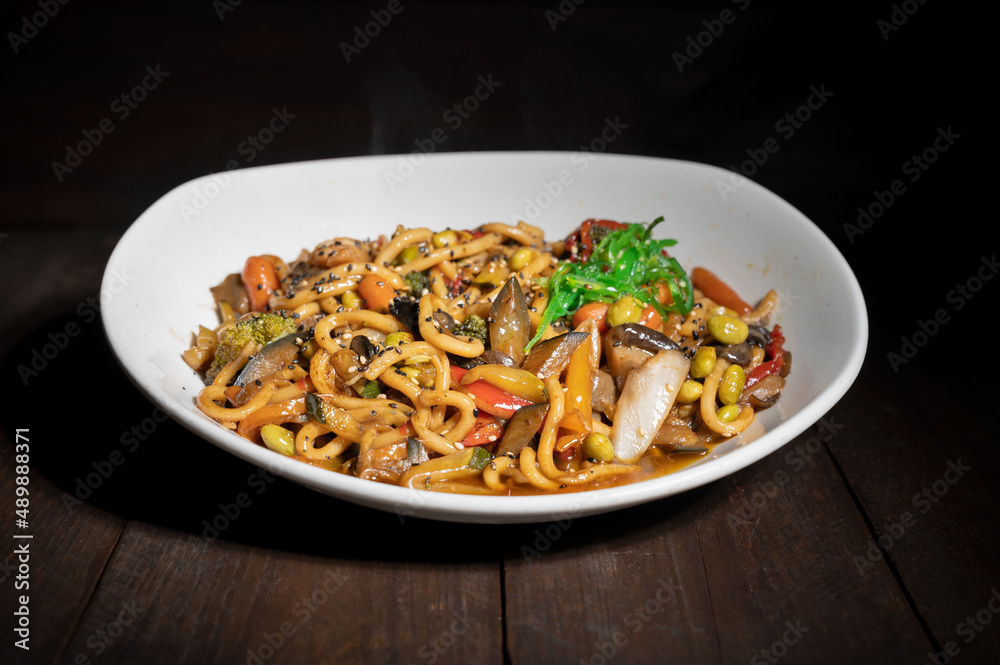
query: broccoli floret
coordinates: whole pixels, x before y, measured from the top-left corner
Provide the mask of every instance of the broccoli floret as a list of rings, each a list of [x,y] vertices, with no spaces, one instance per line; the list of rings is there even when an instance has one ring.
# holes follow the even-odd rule
[[[475,314],[471,314],[458,326],[451,332],[457,336],[464,336],[477,338],[487,346],[489,336],[487,324],[483,318]]]
[[[417,271],[411,271],[403,276],[403,280],[410,288],[410,293],[418,298],[422,295],[424,291],[430,288],[430,285],[427,277],[424,273]]]
[[[232,328],[225,331],[218,342],[213,360],[206,374],[206,378],[213,380],[221,369],[229,362],[236,358],[248,342],[253,341],[261,345],[266,344],[276,339],[295,332],[297,323],[295,319],[278,312],[269,312],[242,319]]]

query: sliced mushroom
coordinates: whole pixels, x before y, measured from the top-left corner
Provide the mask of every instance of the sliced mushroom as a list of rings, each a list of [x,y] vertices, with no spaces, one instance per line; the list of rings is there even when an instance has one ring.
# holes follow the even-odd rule
[[[369,252],[365,247],[353,239],[345,238],[336,238],[319,244],[310,255],[310,260],[313,265],[328,268],[343,264],[350,263],[362,264],[369,260]]]
[[[521,367],[535,374],[544,381],[548,376],[561,374],[568,364],[572,355],[580,345],[587,341],[590,337],[589,333],[579,332],[569,332],[543,341],[537,344],[523,361]]]
[[[210,289],[218,307],[220,302],[227,302],[234,312],[239,315],[246,314],[249,310],[249,300],[243,284],[241,275],[234,273],[229,275],[218,285]]]
[[[604,340],[604,351],[607,362],[607,369],[614,381],[615,387],[619,392],[623,389],[629,375],[634,369],[640,366],[649,359],[653,357],[652,353],[637,347],[628,346],[621,344],[615,345],[609,331]]]
[[[765,348],[770,344],[771,336],[766,327],[760,324],[750,324],[748,327],[748,335],[747,342],[760,347]]]
[[[292,333],[266,344],[244,367],[234,380],[234,384],[242,388],[233,401],[238,405],[242,405],[257,389],[256,381],[268,377],[282,370],[295,360],[300,350],[298,341],[302,336],[298,333]]]
[[[438,309],[431,315],[433,322],[439,330],[450,332],[456,327],[456,323],[453,317],[445,311]]]
[[[751,361],[750,345],[745,341],[741,343],[733,345],[716,345],[716,354],[717,358],[725,359],[731,363],[737,364],[746,367]]]
[[[511,357],[516,365],[520,365],[525,358],[524,348],[531,339],[531,326],[529,312],[520,284],[515,277],[511,277],[504,284],[492,305],[490,312],[490,347]]]
[[[517,367],[517,364],[510,356],[503,352],[495,349],[490,349],[485,351],[477,358],[482,362],[478,364],[492,364],[501,365],[507,367]]]
[[[494,453],[496,457],[510,453],[518,456],[522,450],[530,445],[534,437],[541,429],[548,411],[548,403],[541,403],[523,407],[514,412]]]
[[[608,330],[608,338],[615,345],[639,348],[654,354],[662,350],[674,350],[679,349],[679,345],[661,332],[637,323],[623,323]]]
[[[607,366],[618,390],[622,391],[629,373],[660,351],[679,349],[678,345],[660,332],[639,324],[627,323],[612,327],[604,337],[604,352],[607,359]]]
[[[745,389],[738,402],[741,407],[748,405],[753,406],[755,410],[765,409],[772,406],[776,403],[785,384],[785,380],[781,376],[775,375],[770,375],[758,381],[749,388]]]
[[[367,336],[360,334],[354,334],[350,343],[350,349],[356,353],[358,357],[358,361],[360,365],[367,365],[373,357],[377,351],[377,347],[371,342]]]
[[[609,373],[603,370],[599,370],[595,373],[591,397],[591,403],[592,409],[604,413],[609,419],[613,420],[617,393],[616,387],[613,379]]]
[[[788,376],[791,370],[792,360],[792,355],[790,351],[783,351],[783,362],[782,366],[780,370],[780,375],[783,379]]]
[[[694,431],[684,422],[678,418],[674,417],[668,417],[659,429],[654,437],[651,445],[663,447],[670,449],[689,446],[694,446],[698,444],[698,438]]]

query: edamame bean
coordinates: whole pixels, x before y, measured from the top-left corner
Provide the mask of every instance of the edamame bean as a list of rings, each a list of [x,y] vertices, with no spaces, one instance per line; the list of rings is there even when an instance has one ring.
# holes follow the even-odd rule
[[[749,333],[749,329],[746,323],[739,319],[728,315],[717,315],[709,318],[707,322],[708,329],[714,339],[724,344],[731,345],[743,343],[747,338]]]
[[[733,364],[726,369],[720,381],[717,393],[719,401],[724,405],[731,405],[736,404],[742,394],[746,380],[743,368],[739,365]]]
[[[603,462],[608,462],[613,460],[614,456],[613,446],[609,438],[605,435],[594,432],[586,436],[583,442],[583,453],[585,458]]]
[[[714,347],[708,346],[702,346],[696,352],[691,364],[689,372],[691,377],[696,378],[704,378],[711,374],[715,367],[716,361],[716,351]]]
[[[643,305],[631,296],[623,296],[609,306],[607,314],[607,321],[609,326],[612,327],[626,323],[637,323],[641,317]]]

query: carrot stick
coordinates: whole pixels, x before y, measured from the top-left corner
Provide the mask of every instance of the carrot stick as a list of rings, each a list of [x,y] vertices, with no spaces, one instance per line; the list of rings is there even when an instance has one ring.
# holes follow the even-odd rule
[[[703,292],[705,296],[719,304],[735,311],[740,315],[754,311],[752,307],[748,304],[725,283],[713,273],[704,268],[696,267],[691,271],[691,279],[694,287]]]
[[[270,296],[281,285],[273,264],[270,260],[260,256],[252,256],[246,262],[242,275],[244,287],[249,299],[251,311],[267,311]]]

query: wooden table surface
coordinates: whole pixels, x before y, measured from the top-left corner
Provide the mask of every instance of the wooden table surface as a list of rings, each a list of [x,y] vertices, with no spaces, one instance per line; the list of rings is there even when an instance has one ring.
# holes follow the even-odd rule
[[[993,169],[976,111],[989,105],[963,74],[985,77],[986,19],[936,3],[876,3],[862,13],[811,3],[743,2],[301,3],[185,2],[97,6],[42,1],[5,3],[4,106],[0,260],[5,267],[0,347],[4,401],[0,405],[0,663],[496,663],[1000,663],[1000,553],[996,413],[996,236],[990,203]],[[848,258],[865,292],[872,326],[866,363],[852,389],[820,422],[778,452],[735,474],[682,495],[610,514],[527,525],[492,526],[440,523],[373,511],[317,494],[231,457],[167,419],[132,387],[109,354],[98,315],[102,269],[117,239],[147,205],[189,178],[228,168],[362,154],[410,152],[446,126],[436,150],[581,149],[610,121],[625,125],[608,151],[688,159],[742,169],[811,217]],[[444,116],[490,76],[500,84],[455,128]],[[270,142],[247,143],[278,114],[287,119]]]

